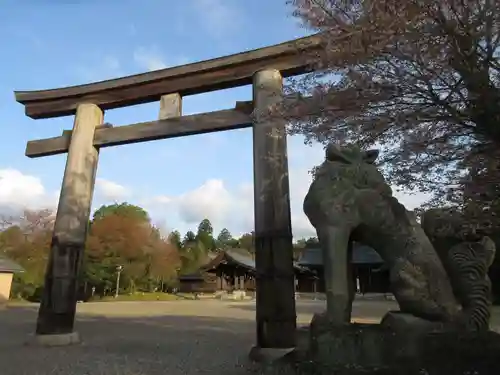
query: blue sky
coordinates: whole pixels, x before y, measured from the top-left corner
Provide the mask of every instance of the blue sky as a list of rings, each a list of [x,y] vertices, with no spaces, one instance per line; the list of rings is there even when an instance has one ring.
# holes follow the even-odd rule
[[[65,155],[31,159],[23,156],[27,140],[53,137],[72,127],[72,117],[41,120],[33,120],[25,116],[23,107],[14,100],[13,91],[55,88],[107,79],[199,61],[274,44],[306,35],[283,0],[160,0],[80,0],[0,0],[0,47],[4,54],[0,62],[0,128],[3,141],[0,150],[0,206],[37,208],[56,204],[65,162]],[[178,229],[182,232],[195,228],[203,217],[211,219],[217,232],[225,226],[236,235],[253,229],[252,156],[251,129],[182,138],[109,148],[101,150],[94,203],[94,207],[115,201],[126,201],[143,206],[149,211],[155,223],[168,230]],[[321,161],[323,153],[320,145],[305,146],[300,137],[289,138],[289,162],[294,236],[300,237],[314,234],[302,211],[302,202],[310,181],[308,170]],[[251,87],[233,89],[186,97],[183,101],[183,114],[198,113],[233,107],[237,100],[251,100]],[[150,104],[107,111],[104,120],[116,126],[157,119],[159,103]],[[402,197],[407,206],[414,206],[417,197]]]

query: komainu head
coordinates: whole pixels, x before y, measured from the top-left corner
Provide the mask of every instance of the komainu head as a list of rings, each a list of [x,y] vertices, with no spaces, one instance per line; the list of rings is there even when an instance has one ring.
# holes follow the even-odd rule
[[[349,164],[364,163],[373,164],[377,158],[379,154],[379,150],[373,150],[363,151],[362,149],[355,145],[350,144],[342,146],[334,143],[330,143],[326,149],[326,160],[333,162],[339,162]]]
[[[328,184],[332,191],[356,189],[373,189],[378,191],[385,196],[392,196],[392,192],[389,186],[386,182],[382,174],[374,164],[379,154],[379,150],[363,150],[358,146],[350,144],[342,145],[331,143],[326,148],[325,162],[315,171],[316,179]]]

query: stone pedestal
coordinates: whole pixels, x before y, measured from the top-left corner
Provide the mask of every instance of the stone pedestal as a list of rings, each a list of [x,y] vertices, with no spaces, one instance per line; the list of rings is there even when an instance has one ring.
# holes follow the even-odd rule
[[[312,361],[325,367],[334,370],[341,368],[361,366],[367,368],[376,368],[384,366],[387,362],[388,357],[392,356],[391,349],[385,350],[391,347],[390,341],[392,337],[389,333],[384,331],[379,325],[359,324],[347,324],[344,326],[332,326],[328,328],[324,325],[320,327],[318,326],[311,326],[309,352],[309,356]]]
[[[462,332],[398,312],[390,312],[384,318],[381,324],[347,324],[343,326],[332,326],[321,314],[314,317],[310,327],[309,346],[304,363],[312,367],[315,372],[320,374],[345,373],[353,374],[369,372],[375,374],[379,373],[404,374],[421,374],[424,369],[426,374],[458,374],[469,373],[479,375],[500,373],[500,335],[494,332]],[[294,358],[302,358],[296,354]]]
[[[62,334],[39,335],[35,335],[29,338],[26,345],[31,345],[48,347],[61,346],[75,345],[80,343],[80,337],[78,332],[70,332],[72,333]]]

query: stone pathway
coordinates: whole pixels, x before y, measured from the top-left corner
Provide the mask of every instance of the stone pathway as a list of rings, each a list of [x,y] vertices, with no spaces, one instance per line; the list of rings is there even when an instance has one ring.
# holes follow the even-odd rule
[[[23,345],[35,327],[37,305],[12,306],[0,311],[0,375],[112,375],[201,374],[234,375],[255,373],[256,367],[250,365],[247,355],[255,340],[255,306],[253,302],[183,301],[167,302],[132,302],[84,303],[78,305],[77,329],[80,333],[84,342],[80,345],[60,348],[44,348]],[[396,306],[393,302],[381,301],[355,301],[353,317],[363,321],[375,322]],[[298,324],[308,324],[314,312],[323,311],[324,301],[297,301]]]

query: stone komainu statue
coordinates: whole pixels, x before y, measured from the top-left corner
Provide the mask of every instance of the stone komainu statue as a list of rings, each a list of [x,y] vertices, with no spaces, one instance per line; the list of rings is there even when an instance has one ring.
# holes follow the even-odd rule
[[[468,228],[464,219],[459,212],[453,209],[441,208],[443,209],[431,209],[422,214],[422,226],[425,232],[435,245],[437,251],[449,275],[455,295],[463,310],[463,322],[465,330],[474,331],[488,330],[491,311],[491,282],[488,275],[488,271],[494,260],[496,251],[495,243],[487,236],[479,236]]]
[[[472,331],[486,330],[489,328],[489,324],[491,309],[491,284],[488,274],[488,270],[493,261],[495,253],[495,245],[489,237],[485,237],[479,242],[467,242],[453,246],[448,252],[447,263],[445,267],[449,270],[449,274],[455,294],[463,309],[465,329]]]
[[[304,201],[304,212],[316,229],[323,253],[325,281],[327,300],[327,317],[332,324],[344,324],[349,322],[352,300],[347,278],[349,265],[348,247],[349,241],[358,241],[374,248],[384,260],[390,271],[391,287],[402,312],[411,314],[423,319],[459,326],[468,330],[487,330],[490,314],[490,284],[487,273],[495,253],[494,243],[487,237],[474,241],[456,243],[445,253],[438,254],[422,227],[415,218],[392,194],[392,190],[374,163],[378,155],[377,150],[365,151],[351,145],[342,147],[332,144],[327,147],[325,162],[317,168],[314,179]]]

